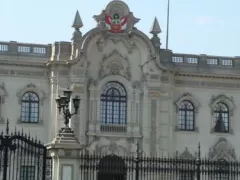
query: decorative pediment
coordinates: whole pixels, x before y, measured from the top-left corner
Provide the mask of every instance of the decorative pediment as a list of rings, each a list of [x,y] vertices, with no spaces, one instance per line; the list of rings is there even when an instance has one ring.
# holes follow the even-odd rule
[[[211,160],[215,160],[224,159],[229,161],[233,161],[236,160],[236,156],[234,148],[228,143],[227,139],[226,139],[222,137],[217,141],[217,143],[213,145],[213,147],[209,149],[209,157]]]
[[[131,76],[131,69],[129,61],[127,56],[124,56],[115,49],[112,52],[107,55],[104,55],[101,62],[100,61],[99,77],[102,78],[103,78],[109,75],[119,75],[124,77],[129,80],[130,80]]]
[[[0,84],[0,105],[2,102],[2,105],[5,101],[6,96],[8,96],[8,94],[5,87],[5,83],[1,83],[3,84]]]
[[[191,93],[187,92],[183,94],[182,95],[175,103],[177,107],[177,111],[178,111],[182,101],[188,101],[192,103],[194,106],[196,114],[197,113],[200,106],[200,103],[193,97]]]
[[[226,104],[228,106],[231,117],[233,115],[233,111],[236,107],[236,106],[233,100],[233,97],[227,97],[226,95],[222,94],[219,95],[215,96],[212,96],[209,106],[210,106],[212,110],[213,110],[217,103],[221,102],[222,103]]]
[[[46,96],[45,92],[36,87],[37,86],[31,83],[30,83],[28,84],[19,90],[16,94],[18,98],[19,102],[19,104],[21,104],[22,98],[23,95],[27,92],[31,91],[36,93],[39,97],[39,101],[42,106],[44,101],[44,99],[48,96]]]
[[[194,159],[195,158],[192,153],[190,153],[187,147],[186,147],[184,151],[180,154],[179,158],[184,159]]]

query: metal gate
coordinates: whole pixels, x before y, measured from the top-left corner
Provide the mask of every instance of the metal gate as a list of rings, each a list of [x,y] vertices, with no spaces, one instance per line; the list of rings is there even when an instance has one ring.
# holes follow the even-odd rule
[[[47,156],[47,150],[45,146],[41,142],[36,139],[29,137],[31,136],[23,133],[24,132],[19,132],[9,133],[9,123],[7,122],[6,132],[4,133],[2,132],[0,136],[0,179],[3,180],[51,180],[51,160]]]

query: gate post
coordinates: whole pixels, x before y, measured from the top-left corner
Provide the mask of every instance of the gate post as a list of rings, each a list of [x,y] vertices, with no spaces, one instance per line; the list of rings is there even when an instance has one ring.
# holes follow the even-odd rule
[[[79,179],[78,174],[79,176],[79,162],[80,152],[82,148],[72,129],[68,127],[65,127],[60,130],[58,135],[56,136],[52,142],[46,145],[48,152],[52,158],[52,180],[77,180]]]

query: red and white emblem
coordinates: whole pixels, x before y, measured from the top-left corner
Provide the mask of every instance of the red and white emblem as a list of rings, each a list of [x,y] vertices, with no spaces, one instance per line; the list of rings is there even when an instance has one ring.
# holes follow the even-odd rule
[[[115,13],[113,16],[107,15],[105,17],[105,23],[108,30],[113,33],[119,33],[124,32],[125,28],[126,30],[127,22],[127,18],[128,17],[124,16],[120,18],[119,14]]]

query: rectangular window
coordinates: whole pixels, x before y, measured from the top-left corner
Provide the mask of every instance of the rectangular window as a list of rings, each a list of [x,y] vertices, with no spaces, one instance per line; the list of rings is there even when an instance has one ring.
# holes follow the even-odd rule
[[[20,169],[20,180],[35,180],[35,166],[21,166]]]
[[[222,60],[222,65],[225,66],[232,66],[233,64],[232,60],[228,59],[229,60]]]
[[[8,45],[2,44],[0,44],[0,52],[7,52],[8,50]]]
[[[212,59],[207,59],[207,64],[212,65],[218,65],[218,59],[210,58]]]
[[[194,64],[198,64],[198,58],[196,57],[188,57],[187,59],[187,63]]]
[[[18,46],[18,52],[25,53],[30,53],[30,47],[26,46]]]
[[[183,59],[185,58],[178,56],[173,56],[172,58],[172,62],[177,63],[183,63]]]

